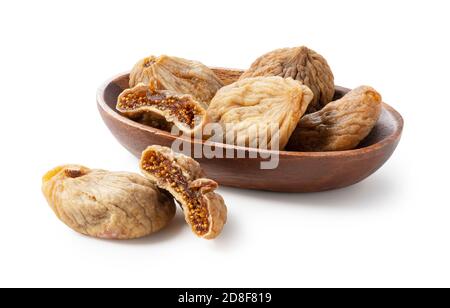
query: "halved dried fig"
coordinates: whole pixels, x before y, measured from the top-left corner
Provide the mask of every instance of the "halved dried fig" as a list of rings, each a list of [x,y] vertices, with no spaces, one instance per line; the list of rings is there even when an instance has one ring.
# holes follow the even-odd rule
[[[184,59],[176,57],[171,57],[163,55],[159,57],[153,56],[143,59],[136,64],[130,74],[130,87],[134,87],[140,83],[151,85],[158,90],[169,90],[179,94],[187,94],[191,95],[197,100],[208,104],[215,94],[223,85],[222,81],[217,77],[211,69],[199,62]]]
[[[379,93],[371,87],[365,86],[361,86],[351,91],[342,98],[329,104],[318,112],[306,115],[301,119],[289,142],[287,149],[298,151],[338,151],[354,149],[372,130],[379,118],[381,111],[381,97]]]
[[[290,77],[301,82],[310,88],[315,95],[306,113],[316,112],[332,101],[335,92],[334,83],[334,76],[326,60],[321,55],[306,47],[299,47],[278,49],[268,53],[260,57],[252,64],[250,68],[241,75],[240,80],[251,77],[264,76],[280,76],[286,78]]]
[[[149,179],[156,183],[157,186],[170,192],[181,205],[185,215],[185,220],[191,227],[193,232],[198,236],[207,239],[212,239],[216,237],[220,234],[227,219],[227,210],[223,198],[213,191],[219,186],[216,182],[206,178],[198,162],[189,157],[182,154],[174,153],[171,149],[164,147],[155,145],[147,148],[142,154],[140,165],[143,174]]]
[[[61,221],[77,232],[94,237],[110,239],[132,239],[146,236],[163,228],[173,219],[175,212],[175,205],[173,200],[160,191],[151,181],[137,174],[124,172],[111,172],[103,170],[94,170],[78,165],[64,165],[49,171],[42,179],[42,190],[50,206]]]
[[[127,89],[119,95],[116,107],[117,110],[124,115],[131,118],[139,118],[143,115],[147,115],[151,116],[146,120],[152,119],[163,125],[162,121],[154,117],[163,117],[169,123],[173,123],[182,131],[189,134],[194,133],[196,129],[201,129],[205,120],[205,112],[204,105],[196,100],[190,95],[182,95],[166,90],[154,90],[148,86],[143,84],[139,84],[131,89]]]
[[[236,145],[251,147],[266,147],[270,149],[283,149],[311,100],[313,95],[310,89],[292,78],[273,77],[259,77],[243,79],[220,89],[211,102],[207,110],[207,123],[217,123],[221,126],[223,134],[218,141]],[[273,135],[269,132],[273,128],[277,129],[279,134],[279,143],[273,144],[272,139]]]

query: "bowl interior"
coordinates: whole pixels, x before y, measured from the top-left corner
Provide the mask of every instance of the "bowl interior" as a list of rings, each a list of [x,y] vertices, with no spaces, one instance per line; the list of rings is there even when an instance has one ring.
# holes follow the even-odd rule
[[[378,143],[392,135],[393,135],[399,130],[399,126],[401,123],[399,114],[389,106],[385,104],[383,104],[382,112],[379,120],[372,131],[359,145],[356,149],[362,149]],[[109,108],[121,117],[122,117],[115,108],[118,97],[122,91],[128,88],[129,78],[129,74],[123,74],[109,82],[104,89],[103,96],[104,101]],[[217,74],[222,78],[225,84],[231,83],[238,78],[240,71],[234,70],[214,69]],[[336,90],[334,100],[341,98],[350,90],[336,85]],[[156,130],[153,127],[152,130]]]

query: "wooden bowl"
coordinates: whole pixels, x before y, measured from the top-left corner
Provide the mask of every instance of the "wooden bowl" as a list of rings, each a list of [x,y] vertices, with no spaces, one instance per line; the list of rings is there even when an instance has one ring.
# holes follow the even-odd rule
[[[214,144],[215,149],[232,151],[235,158],[195,158],[200,162],[208,177],[212,178],[222,185],[250,189],[254,189],[283,192],[316,192],[345,187],[357,183],[372,174],[386,162],[394,151],[401,137],[403,126],[403,120],[400,114],[387,104],[383,103],[382,114],[376,126],[369,136],[354,150],[334,152],[305,152],[273,151],[239,147],[223,144]],[[98,110],[107,126],[116,138],[126,149],[139,158],[143,150],[150,145],[157,144],[170,147],[175,140],[180,138],[172,135],[168,132],[140,124],[120,115],[115,109],[116,101],[119,94],[128,87],[129,75],[123,74],[109,80],[99,88],[97,95]],[[261,158],[261,154],[279,154],[279,164],[277,168],[272,170],[266,170],[260,169],[260,163],[266,159]],[[214,72],[227,84],[234,82],[243,71],[217,68]],[[212,147],[200,140],[189,140],[189,146],[205,147]],[[349,89],[336,87],[335,99],[342,97]],[[238,153],[246,156],[238,156],[243,158],[236,158]],[[249,158],[255,156],[259,158]]]

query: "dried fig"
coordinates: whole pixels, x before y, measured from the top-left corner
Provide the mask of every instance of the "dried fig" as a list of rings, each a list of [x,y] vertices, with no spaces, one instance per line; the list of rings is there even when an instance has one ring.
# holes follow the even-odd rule
[[[222,230],[227,218],[227,210],[223,198],[213,191],[218,187],[218,184],[212,180],[204,178],[204,174],[198,162],[189,157],[182,154],[174,153],[171,149],[155,145],[147,148],[142,155],[140,165],[142,171],[145,176],[156,183],[160,188],[169,191],[182,206],[185,216],[185,220],[191,227],[193,232],[198,236],[207,239],[212,239],[218,236]]]
[[[162,117],[169,123],[174,123],[181,131],[192,134],[197,129],[201,129],[204,121],[206,112],[203,104],[197,101],[191,95],[181,95],[168,90],[155,90],[148,86],[141,83],[131,89],[127,89],[120,94],[117,101],[116,109],[125,116],[132,118],[140,118],[143,114],[154,115],[149,118],[154,120],[158,116]],[[161,120],[159,123],[163,125]]]
[[[43,178],[42,190],[49,204],[59,219],[75,231],[90,236],[109,239],[132,239],[142,237],[158,231],[167,225],[173,218],[176,210],[173,200],[164,194],[147,179],[137,174],[122,172],[112,172],[101,170],[94,170],[78,165],[64,165],[56,168],[48,172]]]
[[[161,57],[151,56],[140,61],[135,65],[130,74],[130,82],[129,84],[131,88],[141,83],[148,85],[153,85],[155,89],[162,90],[169,90],[179,94],[187,94],[191,95],[197,100],[208,104],[215,94],[223,85],[222,81],[217,77],[211,69],[201,63],[196,61],[192,61],[180,58],[162,55]]]
[[[309,88],[290,78],[273,77],[259,77],[243,79],[220,89],[211,102],[207,112],[208,123],[219,123],[224,133],[220,141],[237,145],[261,147],[261,142],[270,149],[275,147],[271,141],[272,134],[263,137],[253,132],[266,132],[275,126],[279,133],[279,144],[275,145],[282,150],[314,95]]]
[[[342,98],[329,104],[318,112],[306,115],[301,119],[296,129],[292,135],[287,147],[289,150],[302,151],[337,151],[354,149],[371,131],[377,122],[381,112],[381,95],[369,86],[362,86],[351,91]]]
[[[290,77],[301,82],[312,90],[314,97],[306,113],[316,112],[332,101],[334,94],[334,76],[326,60],[320,55],[314,51],[306,47],[301,47],[277,49],[260,57],[252,64],[250,68],[241,75],[240,80],[251,77],[264,76],[280,76],[285,78]]]

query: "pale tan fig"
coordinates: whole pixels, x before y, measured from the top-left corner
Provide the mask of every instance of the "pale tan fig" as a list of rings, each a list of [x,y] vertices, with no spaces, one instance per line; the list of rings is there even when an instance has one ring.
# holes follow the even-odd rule
[[[207,123],[216,123],[220,126],[223,133],[220,137],[214,136],[218,141],[240,146],[265,148],[270,149],[283,149],[311,100],[313,95],[310,89],[292,78],[273,77],[259,77],[243,79],[220,89],[211,102],[207,112]],[[273,141],[275,129],[279,138],[277,142]]]
[[[211,69],[199,62],[184,59],[176,57],[171,57],[164,55],[159,57],[151,56],[141,60],[135,65],[130,74],[130,82],[129,84],[131,88],[141,83],[148,85],[152,85],[156,90],[169,90],[180,95],[187,94],[204,103],[208,104],[215,94],[223,85],[222,81],[217,77]]]
[[[123,172],[111,172],[103,170],[94,170],[78,165],[64,165],[50,171],[43,177],[42,190],[50,206],[59,219],[72,229],[82,234],[94,237],[108,239],[133,239],[149,235],[165,227],[173,219],[175,212],[175,205],[172,199],[160,191],[152,182],[138,174]]]
[[[181,205],[183,209],[186,222],[191,226],[192,230],[197,236],[207,239],[214,239],[220,234],[227,220],[227,209],[223,199],[220,195],[213,191],[219,186],[215,181],[206,178],[198,162],[187,156],[174,152],[168,148],[154,145],[147,148],[142,154],[140,165],[143,174],[161,188],[170,192]]]

